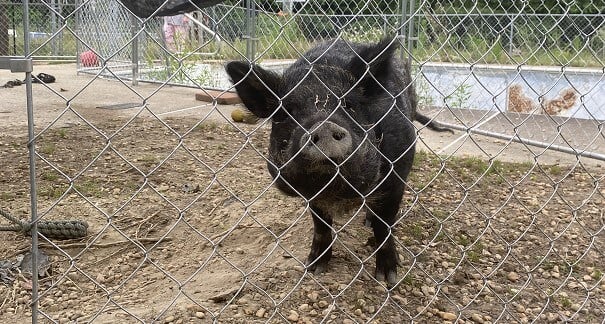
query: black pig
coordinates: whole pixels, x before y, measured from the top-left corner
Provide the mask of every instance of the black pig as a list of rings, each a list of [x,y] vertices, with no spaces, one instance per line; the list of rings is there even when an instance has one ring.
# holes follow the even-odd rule
[[[377,244],[376,279],[396,284],[398,256],[393,238],[394,225],[405,188],[405,181],[411,169],[415,151],[416,131],[411,121],[418,120],[439,131],[447,130],[416,112],[416,95],[412,86],[409,66],[393,57],[397,42],[386,38],[375,44],[358,44],[337,40],[325,42],[310,50],[280,75],[246,62],[231,62],[226,65],[226,70],[245,106],[258,117],[271,118],[272,124],[270,139],[268,169],[279,189],[289,195],[302,197],[309,201],[314,224],[314,236],[307,262],[308,268],[316,273],[324,272],[332,254],[332,219],[350,209],[365,207],[367,222],[372,226]]]

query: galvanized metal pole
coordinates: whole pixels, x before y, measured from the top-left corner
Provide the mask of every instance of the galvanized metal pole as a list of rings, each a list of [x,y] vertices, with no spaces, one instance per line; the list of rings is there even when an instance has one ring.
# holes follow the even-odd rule
[[[83,24],[82,11],[84,10],[79,10],[76,12],[75,19],[75,27],[76,35],[81,35],[82,28],[81,27]],[[81,62],[80,55],[83,51],[82,47],[81,42],[77,41],[76,44],[76,68],[77,74],[79,74],[82,67]],[[76,7],[79,7],[81,4],[81,0],[76,0]]]
[[[51,28],[51,34],[55,33],[57,29],[57,18],[55,12],[57,8],[56,0],[50,0]],[[52,54],[53,56],[57,56],[57,40],[54,36],[51,40],[51,48]]]
[[[511,18],[510,20],[510,24],[509,43],[509,55],[513,55],[514,43],[513,45],[514,29],[514,23],[515,19]]]
[[[255,31],[256,17],[255,6],[255,2],[252,0],[246,0],[247,33],[246,52],[246,57],[252,62],[255,58],[256,51],[255,44],[256,38]]]
[[[283,12],[287,14],[292,14],[293,10],[293,0],[283,0],[282,9]]]
[[[139,45],[138,38],[137,34],[139,26],[138,21],[136,17],[132,16],[131,19],[131,34],[133,38],[132,45],[131,61],[132,65],[132,77],[131,84],[134,86],[138,85],[139,67]]]
[[[407,40],[407,44],[409,53],[413,53],[412,52],[414,45],[414,40],[416,40],[416,38],[414,35],[415,30],[414,21],[415,15],[413,15],[415,8],[415,2],[414,0],[410,0],[409,13],[409,22]],[[411,56],[412,55],[408,56],[409,63],[411,64]]]
[[[406,22],[407,18],[407,1],[409,0],[400,0],[400,21],[399,36],[401,39],[405,39],[407,32],[407,26]],[[400,56],[401,60],[402,60],[406,59],[405,55],[405,51],[401,51]]]
[[[37,324],[38,306],[38,256],[37,201],[36,173],[35,170],[35,140],[33,105],[32,86],[32,74],[30,70],[25,76],[25,83],[28,124],[28,140],[29,162],[30,198],[31,228],[31,248],[32,260],[31,264],[32,282],[32,302],[31,306],[32,316],[32,324]],[[23,18],[24,40],[24,56],[29,58],[30,54],[29,42],[30,44],[29,25],[29,0],[23,0]]]

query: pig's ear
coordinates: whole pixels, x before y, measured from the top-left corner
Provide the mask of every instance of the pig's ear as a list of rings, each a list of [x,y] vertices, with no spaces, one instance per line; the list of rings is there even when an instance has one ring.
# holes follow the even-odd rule
[[[252,65],[243,61],[234,61],[228,63],[225,68],[227,73],[234,84],[238,94],[244,104],[252,113],[261,118],[266,118],[270,116],[278,106],[278,100],[276,94],[277,87],[279,83],[280,76],[273,72],[265,70],[256,65]]]
[[[356,80],[362,79],[357,85],[362,88],[366,94],[370,94],[382,93],[388,79],[388,75],[393,66],[392,61],[394,53],[399,43],[392,38],[388,37],[375,44],[365,47],[358,51],[356,55],[349,64],[349,68]]]

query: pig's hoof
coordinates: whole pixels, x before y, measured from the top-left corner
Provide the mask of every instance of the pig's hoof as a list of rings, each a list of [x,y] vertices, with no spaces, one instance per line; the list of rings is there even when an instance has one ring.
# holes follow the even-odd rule
[[[377,259],[375,277],[378,281],[386,282],[388,287],[391,288],[395,286],[397,282],[397,270],[398,258],[396,254],[390,255],[386,255],[380,251],[379,252]]]
[[[391,270],[386,272],[379,272],[377,271],[375,276],[378,281],[386,282],[387,283],[387,287],[391,288],[395,286],[397,283],[397,273],[395,270]]]
[[[316,275],[321,274],[327,271],[328,262],[321,260],[321,259],[314,263],[313,264],[311,260],[307,260],[306,265],[308,270],[312,272]]]
[[[312,249],[307,259],[305,264],[308,270],[313,272],[315,274],[320,274],[327,271],[328,262],[331,258],[331,248],[327,248],[329,249],[323,254],[318,252],[319,249]]]

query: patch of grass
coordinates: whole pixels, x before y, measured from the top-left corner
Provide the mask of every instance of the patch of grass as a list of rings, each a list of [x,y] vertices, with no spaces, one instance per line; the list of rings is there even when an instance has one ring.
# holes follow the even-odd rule
[[[58,179],[58,175],[56,173],[52,172],[45,172],[41,174],[40,178],[43,180],[50,181],[54,181]]]
[[[8,192],[1,192],[0,195],[0,200],[3,201],[8,201],[14,199],[15,195],[14,193]]]
[[[53,143],[43,143],[38,149],[39,152],[46,155],[52,155],[56,150],[56,145]]]
[[[409,287],[414,287],[419,288],[421,285],[420,281],[416,280],[412,275],[413,274],[408,274],[402,279],[401,284],[402,284]]]
[[[572,303],[570,299],[568,297],[564,296],[560,296],[559,298],[559,302],[560,302],[562,307],[565,309],[570,309],[572,305]]]
[[[482,253],[484,249],[484,245],[479,241],[473,244],[473,240],[465,234],[460,234],[455,236],[455,243],[463,247],[466,255],[466,259],[472,262],[477,262],[481,259]]]
[[[49,199],[58,199],[65,191],[63,188],[50,186],[51,187],[43,187],[38,189],[38,195]]]
[[[441,230],[437,235],[435,238],[435,242],[440,242],[444,241],[447,236],[445,234],[443,230]]]
[[[471,241],[466,235],[462,234],[456,236],[456,242],[457,244],[465,247],[471,243]]]
[[[146,166],[151,166],[156,164],[160,161],[159,160],[156,156],[148,154],[143,154],[145,155],[140,156],[136,161],[141,163]]]
[[[467,259],[470,261],[475,263],[479,261],[480,259],[481,253],[477,252],[473,250],[467,252]]]
[[[474,174],[480,174],[484,172],[488,167],[488,161],[479,158],[471,156],[472,157],[467,157],[459,158],[455,157],[451,159],[453,163],[448,163],[448,165],[452,165],[456,168],[459,168]]]
[[[472,262],[476,262],[480,261],[484,247],[482,243],[481,242],[477,242],[476,244],[472,246],[471,250],[467,251],[467,256],[468,260]]]
[[[601,280],[599,279],[603,278],[603,274],[602,270],[598,269],[595,269],[591,275],[592,278],[596,280]]]
[[[67,135],[68,133],[66,128],[61,128],[57,130],[57,134],[60,138],[65,139],[67,138]]]
[[[543,263],[542,261],[541,268],[544,270],[550,271],[555,268],[554,267],[556,264],[550,261],[546,260]],[[536,257],[537,260],[539,261],[541,259],[540,257]]]
[[[96,197],[100,197],[102,192],[102,190],[101,186],[97,183],[91,180],[83,180],[77,181],[77,179],[74,185],[75,189],[77,190],[84,195],[89,196]]]
[[[553,165],[548,168],[549,173],[554,176],[558,176],[562,174],[563,173],[563,169],[558,165]]]
[[[218,129],[219,125],[217,122],[213,121],[207,121],[209,122],[204,122],[198,125],[197,125],[195,129],[201,131],[214,131]]]
[[[432,216],[440,220],[444,220],[448,217],[450,213],[446,210],[438,209],[432,209],[431,212]]]
[[[414,239],[418,240],[422,240],[424,236],[424,228],[421,226],[417,224],[413,224],[413,225],[405,227],[405,229],[406,233],[413,237]]]

